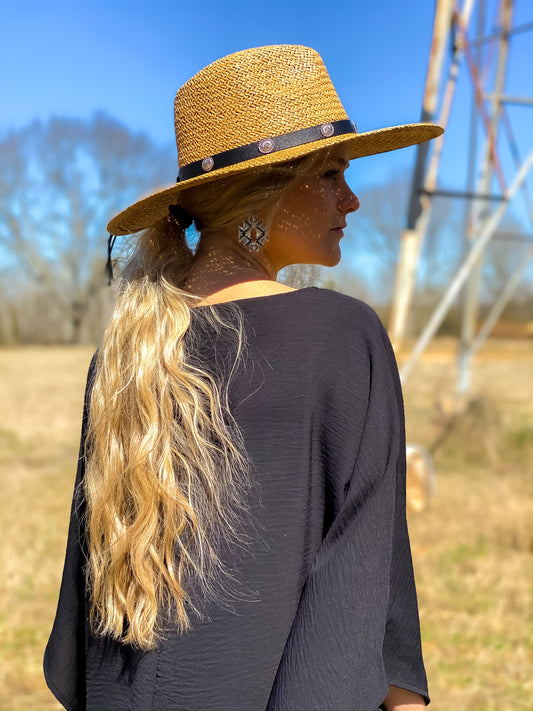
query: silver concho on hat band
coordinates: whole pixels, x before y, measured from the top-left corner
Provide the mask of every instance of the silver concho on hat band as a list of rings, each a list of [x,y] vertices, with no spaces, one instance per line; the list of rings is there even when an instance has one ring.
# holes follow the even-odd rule
[[[211,171],[214,165],[214,161],[213,157],[209,156],[202,160],[202,169],[206,172]]]
[[[259,140],[258,149],[261,153],[266,154],[271,153],[274,148],[274,142],[273,140],[269,138],[265,138],[260,141]]]
[[[327,138],[332,136],[334,132],[334,128],[332,124],[330,123],[325,123],[320,126],[320,131],[323,136]]]

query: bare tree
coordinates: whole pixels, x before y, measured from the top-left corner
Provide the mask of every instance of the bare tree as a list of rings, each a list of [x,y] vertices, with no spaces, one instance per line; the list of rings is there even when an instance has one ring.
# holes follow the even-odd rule
[[[361,208],[353,220],[353,230],[345,248],[346,256],[352,259],[357,274],[357,264],[359,260],[361,274],[378,285],[383,299],[390,299],[398,257],[401,232],[405,228],[409,183],[405,176],[391,178],[387,183],[374,186],[360,193]],[[445,282],[460,257],[462,240],[459,211],[450,200],[436,199],[419,267],[417,282],[420,290],[432,289]],[[365,257],[358,260],[358,254]]]
[[[525,234],[520,223],[510,215],[502,224],[501,228],[494,236],[484,253],[483,272],[483,284],[482,299],[486,302],[493,302],[502,292],[511,277],[520,266],[526,256],[531,254],[531,250],[533,246],[533,240]],[[532,294],[533,259],[530,258],[530,267],[522,277],[521,282],[515,291],[515,300],[525,299]]]
[[[10,131],[0,139],[0,194],[2,198],[2,209],[0,213],[0,245],[4,258],[46,296],[45,302],[59,308],[68,326],[70,341],[78,342],[91,297],[95,295],[103,283],[106,240],[105,224],[113,214],[159,183],[169,183],[172,179],[168,172],[173,163],[171,149],[158,147],[144,134],[135,133],[108,116],[100,113],[87,120],[54,117],[45,123],[35,121],[23,129]]]
[[[321,279],[321,266],[313,264],[294,264],[284,268],[280,274],[280,281],[285,284],[297,288],[304,288],[310,286],[319,286]]]

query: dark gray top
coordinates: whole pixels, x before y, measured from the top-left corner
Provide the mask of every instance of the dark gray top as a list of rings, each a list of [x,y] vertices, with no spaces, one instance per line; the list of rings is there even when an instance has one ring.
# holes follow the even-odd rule
[[[249,498],[255,525],[249,529],[254,541],[250,551],[234,557],[243,596],[226,606],[209,605],[207,619],[185,635],[170,634],[157,650],[144,654],[88,633],[83,575],[82,502],[75,493],[57,615],[45,655],[44,666],[47,684],[67,710],[108,711],[373,711],[381,704],[391,683],[428,697],[421,651],[418,614],[405,512],[405,447],[402,397],[395,360],[386,333],[374,312],[361,301],[313,286],[298,291],[237,301],[244,315],[248,347],[230,391],[231,410],[242,431],[256,481]],[[206,332],[201,335],[199,352],[206,364],[226,361],[230,344]],[[76,482],[83,478],[84,462],[80,456]]]

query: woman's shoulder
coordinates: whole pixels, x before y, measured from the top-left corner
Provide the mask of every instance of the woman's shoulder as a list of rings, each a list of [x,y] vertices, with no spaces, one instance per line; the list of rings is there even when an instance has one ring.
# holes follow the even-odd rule
[[[351,335],[357,337],[373,334],[382,336],[384,329],[378,315],[370,305],[360,299],[329,289],[312,286],[294,291],[289,294],[281,295],[281,298],[292,299],[290,310],[298,318],[306,320],[306,316],[316,328],[320,327],[327,332],[335,331],[344,334],[347,338]]]
[[[331,289],[312,286],[302,289],[295,292],[314,301],[326,311],[333,310],[341,315],[354,316],[358,316],[372,320],[380,320],[372,307],[365,302],[359,299]]]
[[[290,344],[294,348],[301,348],[312,351],[321,350],[329,357],[344,349],[368,352],[381,349],[383,342],[388,340],[385,330],[376,312],[366,303],[356,298],[328,289],[313,286],[261,298],[241,300],[237,302],[243,311],[254,335],[262,341]]]
[[[378,319],[377,314],[368,304],[354,297],[326,288],[310,286],[305,288],[285,290],[261,296],[236,299],[232,302],[245,308],[250,307],[259,309],[264,307],[265,312],[271,306],[288,307],[291,312],[300,309],[307,309],[312,302],[313,308],[325,312],[336,311],[342,314],[366,316],[371,319]]]

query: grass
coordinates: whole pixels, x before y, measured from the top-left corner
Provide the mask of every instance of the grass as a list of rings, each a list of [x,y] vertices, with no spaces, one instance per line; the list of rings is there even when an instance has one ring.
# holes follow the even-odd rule
[[[476,360],[473,383],[474,405],[460,403],[451,416],[443,394],[453,392],[455,374],[451,356],[453,344],[445,343],[429,352],[404,388],[409,441],[433,448],[437,470],[437,492],[428,509],[409,520],[418,587],[424,650],[434,711],[531,711],[533,707],[533,483],[531,475],[533,456],[533,347],[522,343],[514,351],[508,342],[492,344]],[[41,671],[42,655],[53,619],[61,573],[77,454],[84,379],[92,351],[86,348],[16,348],[0,350],[0,501],[2,577],[0,583],[0,710],[5,711],[43,711],[60,708],[46,688]]]
[[[409,521],[418,588],[424,651],[432,699],[436,710],[471,711],[531,711],[533,707],[533,451],[533,348],[521,344],[516,354],[502,343],[492,345],[492,352],[480,353],[473,370],[472,393],[468,402],[445,403],[452,392],[456,377],[451,347],[443,347],[424,360],[404,388],[408,438],[432,449],[438,474],[437,493],[429,508]]]
[[[42,675],[42,656],[53,618],[61,574],[77,453],[84,379],[91,354],[88,349],[2,349],[0,353],[0,476],[1,483],[0,514],[3,533],[0,544],[3,571],[0,588],[0,709],[20,711],[61,708],[47,690]]]

